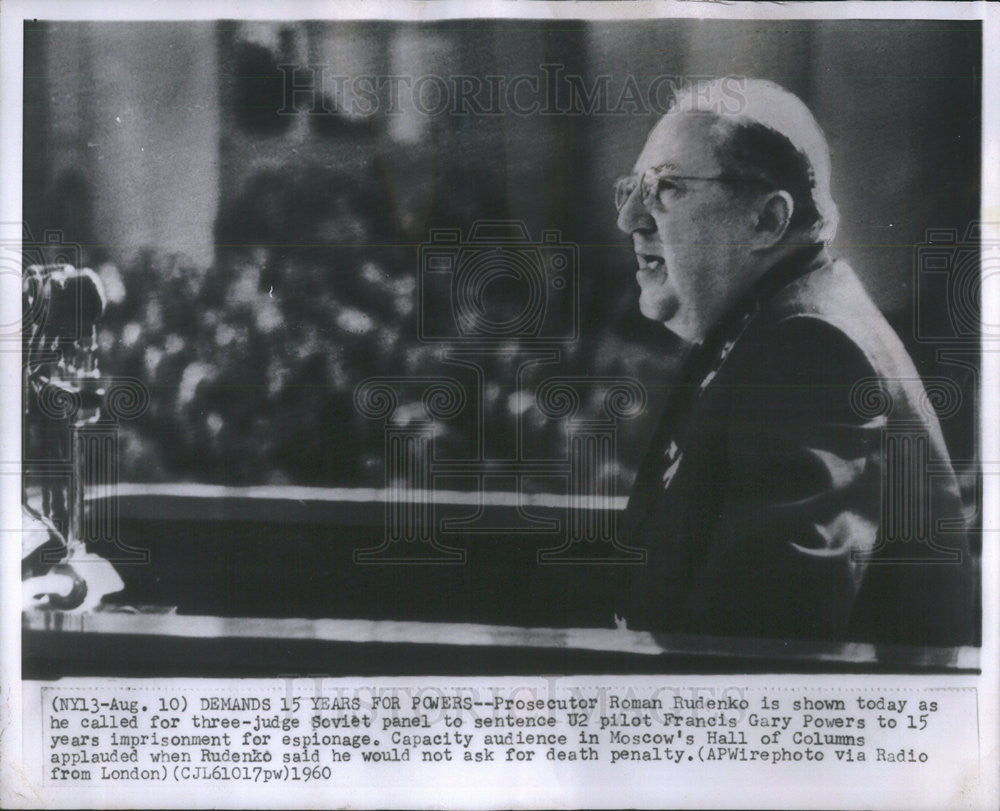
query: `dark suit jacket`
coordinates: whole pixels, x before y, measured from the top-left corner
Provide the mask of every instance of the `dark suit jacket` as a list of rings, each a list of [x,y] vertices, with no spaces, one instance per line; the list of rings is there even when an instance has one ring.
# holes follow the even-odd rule
[[[974,633],[972,576],[958,488],[935,412],[907,352],[848,266],[817,246],[801,250],[768,273],[688,358],[671,395],[650,452],[640,469],[622,522],[628,544],[647,550],[648,562],[637,569],[623,613],[630,628],[692,633],[926,644],[967,644]]]

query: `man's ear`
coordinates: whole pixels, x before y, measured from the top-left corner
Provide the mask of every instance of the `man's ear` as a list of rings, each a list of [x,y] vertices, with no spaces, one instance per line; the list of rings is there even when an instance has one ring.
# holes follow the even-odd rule
[[[787,232],[794,210],[794,202],[790,194],[783,190],[776,190],[768,193],[759,206],[755,228],[759,248],[769,248],[779,243]]]

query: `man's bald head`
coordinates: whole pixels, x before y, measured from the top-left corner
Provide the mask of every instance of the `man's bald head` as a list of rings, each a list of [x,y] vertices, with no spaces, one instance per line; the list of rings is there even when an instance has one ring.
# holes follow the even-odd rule
[[[830,242],[836,231],[838,213],[830,195],[830,163],[825,138],[808,109],[798,98],[768,81],[728,79],[692,84],[679,91],[669,111],[655,125],[629,175],[620,178],[615,187],[619,229],[632,236],[642,313],[688,341],[697,342],[760,277],[798,246]]]
[[[769,81],[733,77],[688,84],[677,93],[665,118],[679,114],[703,115],[709,117],[710,125],[705,127],[724,171],[744,176],[758,177],[772,187],[785,190],[793,197],[794,208],[787,236],[797,242],[830,242],[836,234],[839,215],[830,190],[830,155],[825,136],[807,106],[792,93]]]

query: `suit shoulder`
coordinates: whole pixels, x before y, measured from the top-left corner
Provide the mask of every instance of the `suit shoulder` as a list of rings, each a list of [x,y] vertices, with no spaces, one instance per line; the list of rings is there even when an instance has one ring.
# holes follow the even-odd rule
[[[898,336],[873,301],[850,266],[842,260],[837,260],[795,280],[780,290],[763,308],[761,313],[762,333],[772,345],[779,344],[794,356],[811,351],[817,362],[822,358],[821,351],[830,352],[841,361],[856,369],[866,369],[880,376],[894,378],[916,377],[909,355]]]
[[[766,319],[757,325],[751,340],[745,348],[745,373],[760,382],[774,385],[809,384],[820,385],[824,383],[843,385],[877,374],[877,370],[868,354],[855,338],[833,320],[811,313],[785,314],[778,320]]]
[[[786,317],[804,315],[836,323],[849,334],[856,321],[861,323],[872,313],[880,312],[851,267],[842,260],[833,260],[796,278],[778,290],[766,304],[764,310],[773,320],[780,320]]]

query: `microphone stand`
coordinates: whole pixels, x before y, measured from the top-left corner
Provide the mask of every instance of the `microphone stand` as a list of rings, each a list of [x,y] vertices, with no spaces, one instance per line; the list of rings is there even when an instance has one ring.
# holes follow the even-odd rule
[[[105,392],[97,365],[96,320],[103,314],[105,297],[99,278],[89,269],[78,270],[68,265],[29,266],[24,275],[25,312],[35,317],[25,319],[25,432],[30,432],[25,447],[34,444],[43,455],[38,466],[43,479],[40,510],[29,504],[28,476],[22,475],[22,606],[26,609],[55,609],[84,612],[97,608],[104,596],[122,590],[124,583],[110,562],[88,550],[84,536],[85,498],[84,485],[88,463],[85,438],[87,428],[101,421]],[[68,470],[54,482],[51,474],[68,462]],[[26,459],[26,469],[34,465]]]

